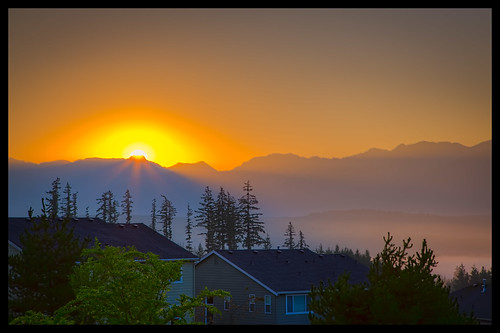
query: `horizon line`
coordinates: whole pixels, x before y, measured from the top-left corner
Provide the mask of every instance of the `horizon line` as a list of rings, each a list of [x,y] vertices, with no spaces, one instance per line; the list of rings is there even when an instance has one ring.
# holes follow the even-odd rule
[[[275,152],[263,155],[259,155],[253,156],[232,168],[220,170],[213,167],[212,165],[205,161],[201,160],[194,162],[181,162],[179,161],[169,166],[163,165],[144,157],[143,160],[153,163],[168,169],[180,164],[192,165],[196,164],[203,163],[218,172],[229,171],[233,170],[241,166],[245,163],[253,159],[261,157],[265,157],[273,155],[291,155],[307,159],[317,158],[334,160],[332,159],[344,159],[364,154],[372,150],[377,150],[391,152],[401,146],[409,146],[424,143],[442,144],[440,143],[458,144],[466,148],[472,148],[474,147],[492,140],[491,137],[490,139],[484,140],[472,145],[465,145],[459,142],[447,141],[435,141],[423,140],[412,143],[401,143],[395,146],[391,149],[387,149],[375,147],[372,147],[362,152],[352,154],[340,157],[329,157],[314,155],[305,156],[290,152],[282,153],[284,152]],[[133,160],[132,156],[127,158],[121,157],[99,157],[95,156],[89,157],[79,158],[72,160],[62,159],[58,159],[46,161],[36,162],[21,159],[8,155],[8,160],[12,159],[20,162],[38,165],[61,162],[65,164],[72,163],[83,160],[93,159],[114,160]],[[141,162],[142,160],[136,160],[136,162]]]

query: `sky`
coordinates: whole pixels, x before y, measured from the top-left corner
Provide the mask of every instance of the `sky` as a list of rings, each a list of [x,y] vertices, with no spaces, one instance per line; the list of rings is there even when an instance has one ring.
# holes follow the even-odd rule
[[[449,141],[471,146],[491,138],[491,10],[487,9],[118,9],[9,9],[8,38],[8,157],[37,163],[61,159],[72,161],[88,157],[127,158],[134,150],[143,150],[148,159],[167,167],[179,163],[206,162],[218,170],[229,170],[254,157],[275,153],[292,153],[302,156],[343,157],[360,153],[372,148],[392,149],[401,143],[409,144],[421,141]]]

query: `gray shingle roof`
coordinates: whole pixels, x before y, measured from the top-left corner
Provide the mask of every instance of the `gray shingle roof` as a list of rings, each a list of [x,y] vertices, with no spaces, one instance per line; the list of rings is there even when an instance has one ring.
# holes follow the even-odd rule
[[[366,281],[369,268],[347,256],[339,254],[328,254],[320,255],[308,249],[300,250],[290,250],[286,249],[278,250],[219,250],[215,251],[218,255],[237,268],[266,286],[277,294],[280,293],[294,291],[309,291],[312,285],[319,285],[320,280],[326,283],[329,279],[333,282],[337,280],[340,275],[345,272],[350,272],[350,283],[357,283]]]
[[[162,259],[181,259],[198,260],[196,256],[150,228],[142,223],[133,224],[109,224],[98,218],[91,219],[85,218],[78,218],[78,220],[71,220],[70,227],[74,227],[74,234],[82,238],[89,236],[91,240],[91,247],[96,236],[102,245],[121,246],[134,246],[138,251],[155,253]],[[29,227],[29,221],[25,218],[8,218],[8,237],[10,241],[20,248],[22,248],[19,237],[25,229]]]
[[[457,299],[459,306],[460,312],[467,315],[473,312],[474,316],[480,320],[491,321],[492,319],[492,284],[487,285],[483,293],[482,283],[477,285],[469,286],[451,293],[450,297]]]

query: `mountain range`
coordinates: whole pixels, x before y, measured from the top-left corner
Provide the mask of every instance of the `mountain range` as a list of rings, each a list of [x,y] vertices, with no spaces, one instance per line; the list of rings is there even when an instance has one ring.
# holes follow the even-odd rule
[[[256,157],[229,171],[217,171],[204,162],[192,163],[182,163],[166,168],[148,160],[87,158],[72,162],[58,161],[36,164],[9,158],[8,173],[9,216],[25,216],[31,205],[37,214],[41,207],[41,200],[50,189],[52,181],[59,177],[63,188],[67,181],[78,194],[79,213],[83,215],[87,206],[91,215],[96,212],[96,200],[103,192],[111,190],[119,201],[128,188],[133,200],[133,213],[139,215],[150,215],[152,198],[159,200],[162,194],[172,201],[180,216],[184,216],[188,202],[195,210],[206,185],[211,187],[215,197],[221,186],[237,198],[241,196],[244,181],[250,180],[258,200],[262,213],[268,216],[296,216],[332,210],[369,209],[455,215],[480,214],[491,214],[492,179],[491,140],[470,147],[448,142],[421,142],[409,145],[400,145],[392,150],[372,149],[360,154],[342,158],[301,157],[293,154],[274,154]]]

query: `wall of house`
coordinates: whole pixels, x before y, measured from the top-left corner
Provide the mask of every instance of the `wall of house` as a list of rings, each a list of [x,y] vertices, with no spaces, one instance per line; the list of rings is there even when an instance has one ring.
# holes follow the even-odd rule
[[[220,289],[230,292],[232,296],[229,311],[224,310],[224,300],[220,298],[214,298],[214,305],[221,311],[220,315],[214,315],[213,324],[276,324],[276,297],[269,291],[215,255],[212,255],[196,266],[196,292],[197,294],[206,287],[211,290]],[[271,295],[271,314],[265,313],[264,296]],[[255,294],[255,311],[249,313],[249,294]],[[197,310],[195,320],[197,321],[204,322],[205,310]]]
[[[182,276],[180,280],[175,282],[171,283],[169,292],[167,294],[167,302],[171,304],[178,304],[179,295],[184,294],[190,297],[195,297],[195,281],[194,283],[195,275],[194,261],[186,261],[182,267]],[[186,318],[192,322],[193,318]]]

